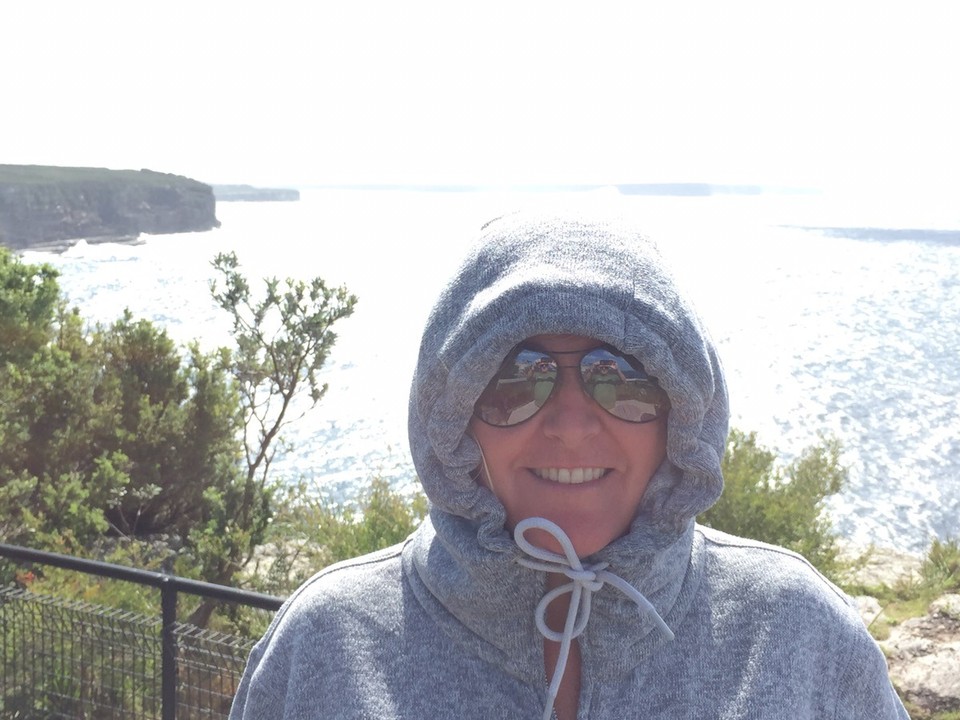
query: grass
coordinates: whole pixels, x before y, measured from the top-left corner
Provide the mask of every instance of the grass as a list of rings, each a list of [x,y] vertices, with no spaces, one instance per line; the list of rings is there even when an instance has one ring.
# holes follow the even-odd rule
[[[933,540],[916,574],[899,578],[892,585],[882,584],[869,585],[852,583],[843,585],[843,589],[852,596],[866,595],[876,598],[882,607],[882,612],[868,627],[876,640],[884,640],[889,637],[891,628],[907,619],[925,615],[931,602],[945,593],[960,592],[960,539]]]
[[[0,165],[0,183],[6,183],[22,185],[47,185],[52,184],[123,181],[123,183],[162,186],[168,185],[173,179],[188,180],[174,175],[147,170],[115,170],[103,168],[45,166],[35,165]]]

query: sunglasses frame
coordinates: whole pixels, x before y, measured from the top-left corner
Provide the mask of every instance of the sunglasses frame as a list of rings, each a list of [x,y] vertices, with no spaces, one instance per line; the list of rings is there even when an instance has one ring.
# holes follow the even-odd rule
[[[584,394],[615,419],[634,424],[645,424],[663,418],[670,409],[669,397],[654,377],[650,376],[640,362],[631,356],[625,355],[612,346],[604,343],[585,350],[548,351],[520,342],[506,357],[474,405],[474,416],[492,427],[505,428],[515,427],[536,416],[553,395],[560,381],[558,373],[552,387],[533,412],[521,420],[511,423],[495,423],[485,417],[480,406],[481,400],[489,393],[495,384],[505,379],[502,375],[502,371],[510,362],[526,351],[550,358],[557,370],[565,368],[576,369],[579,377],[579,385]],[[601,402],[589,389],[584,375],[582,362],[585,357],[598,351],[604,351],[613,357],[615,361],[622,360],[636,372],[642,374],[641,380],[658,391],[659,396],[654,405],[659,409],[653,416],[638,420],[633,420],[619,416],[610,408],[604,406]],[[576,365],[564,365],[559,362],[560,357],[579,356]],[[529,365],[531,371],[539,361],[537,360]],[[536,402],[535,396],[527,402]],[[616,362],[618,371],[621,366]],[[533,397],[535,391],[530,391]]]

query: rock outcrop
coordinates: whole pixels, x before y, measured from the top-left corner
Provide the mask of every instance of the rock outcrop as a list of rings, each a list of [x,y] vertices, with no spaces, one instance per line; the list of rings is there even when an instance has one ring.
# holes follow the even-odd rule
[[[897,582],[919,580],[919,572],[923,559],[918,555],[889,548],[872,547],[868,549],[851,547],[844,549],[842,558],[855,566],[846,579],[852,585],[861,585],[866,586],[879,585],[894,586]]]
[[[880,643],[887,656],[891,679],[904,695],[905,699],[926,713],[940,713],[960,710],[960,594],[946,594],[932,602],[926,615],[906,620],[892,628],[889,638]]]
[[[891,679],[916,718],[936,717],[960,711],[960,593],[947,593],[932,601],[924,615],[893,623],[876,597],[866,596],[854,597],[866,626],[872,626],[884,639],[878,641],[887,659]],[[884,584],[892,587],[900,583],[910,584],[919,582],[920,557],[893,550],[873,549],[868,558],[853,574],[851,581],[867,586]]]
[[[0,244],[15,249],[40,248],[56,249],[66,247],[78,240],[135,240],[141,233],[162,234],[210,230],[220,225],[215,215],[216,203],[211,186],[189,178],[147,170],[110,170],[106,169],[0,165]]]

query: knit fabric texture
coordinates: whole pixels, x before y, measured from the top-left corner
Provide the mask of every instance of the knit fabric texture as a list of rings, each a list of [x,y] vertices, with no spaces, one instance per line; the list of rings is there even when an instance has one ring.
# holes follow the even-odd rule
[[[545,573],[524,565],[497,498],[473,479],[482,458],[468,430],[475,402],[510,350],[523,339],[544,333],[589,336],[638,359],[670,396],[666,458],[650,481],[629,531],[586,560],[634,587],[656,612],[638,613],[637,602],[612,585],[593,592],[589,623],[577,639],[581,661],[579,718],[907,718],[887,677],[885,661],[848,599],[795,553],[699,527],[694,519],[722,494],[721,460],[728,429],[728,397],[716,348],[655,245],[629,219],[573,211],[564,214],[514,213],[488,223],[439,298],[424,330],[409,406],[410,447],[418,475],[431,504],[430,518],[402,545],[322,570],[290,598],[252,654],[231,714],[232,720],[332,718],[539,718],[548,702],[542,637],[536,623],[537,606],[544,593]]]

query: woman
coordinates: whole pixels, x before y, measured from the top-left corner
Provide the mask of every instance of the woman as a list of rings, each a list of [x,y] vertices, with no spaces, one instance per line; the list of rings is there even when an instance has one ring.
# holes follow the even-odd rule
[[[325,569],[295,593],[252,654],[231,718],[669,718],[907,718],[887,677],[885,660],[847,599],[802,559],[788,551],[698,527],[693,518],[717,500],[722,488],[720,464],[728,427],[727,393],[715,348],[651,242],[627,224],[608,219],[517,214],[492,221],[443,293],[425,328],[410,401],[410,439],[415,465],[432,506],[429,518],[402,545]]]

